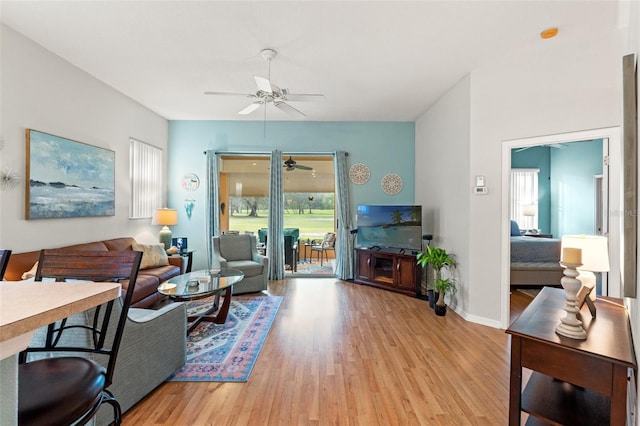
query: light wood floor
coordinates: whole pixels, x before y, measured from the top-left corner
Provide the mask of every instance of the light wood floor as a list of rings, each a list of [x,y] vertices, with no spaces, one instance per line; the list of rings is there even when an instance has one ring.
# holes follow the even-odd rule
[[[425,301],[361,285],[330,279],[299,279],[271,282],[269,294],[285,296],[248,383],[182,382],[166,382],[125,414],[123,425],[483,425],[507,424],[508,415],[509,358],[508,337],[504,331],[467,322],[450,310],[445,317],[436,317]]]

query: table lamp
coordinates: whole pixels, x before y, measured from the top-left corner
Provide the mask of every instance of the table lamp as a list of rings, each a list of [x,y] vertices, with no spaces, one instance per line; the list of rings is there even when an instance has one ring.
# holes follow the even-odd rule
[[[590,290],[591,299],[595,300],[596,273],[607,272],[610,270],[608,251],[607,237],[603,236],[589,235],[566,235],[562,237],[562,246],[580,248],[582,251],[582,265],[577,268],[580,274],[577,278],[581,281],[582,285]]]
[[[593,293],[596,282],[595,272],[605,272],[609,270],[609,264],[607,244],[607,238],[603,236],[585,235],[564,235],[562,239],[562,252],[561,265],[565,268],[563,272],[565,276],[560,280],[565,291],[567,302],[564,309],[567,313],[556,330],[557,333],[571,338],[584,340],[588,336],[582,327],[582,323],[577,317],[580,308],[577,304],[578,294],[583,286]]]
[[[523,205],[522,214],[526,219],[526,232],[536,233],[533,228],[534,224],[534,218],[537,213],[537,206],[533,204],[527,204]]]
[[[160,208],[155,211],[152,221],[152,225],[162,225],[163,227],[159,234],[159,241],[164,244],[165,250],[170,248],[171,244],[171,239],[172,233],[168,226],[177,225],[177,209]]]

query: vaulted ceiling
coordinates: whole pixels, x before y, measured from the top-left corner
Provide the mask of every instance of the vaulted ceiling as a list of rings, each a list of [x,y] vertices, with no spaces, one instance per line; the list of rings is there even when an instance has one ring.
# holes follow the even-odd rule
[[[326,100],[319,102],[290,102],[312,121],[414,121],[458,81],[470,72],[497,59],[522,51],[552,48],[556,44],[583,42],[605,36],[628,24],[628,3],[613,1],[317,1],[228,1],[4,1],[0,2],[2,22],[105,83],[168,119],[264,120],[264,107],[246,116],[236,113],[252,102],[249,98],[225,96],[204,96],[205,91],[255,93],[257,89],[253,76],[268,77],[268,65],[259,52],[266,47],[274,49],[279,53],[271,64],[271,81],[295,93],[323,93]],[[292,120],[290,116],[268,104],[266,120]],[[543,41],[539,32],[549,27],[559,27],[559,36]]]

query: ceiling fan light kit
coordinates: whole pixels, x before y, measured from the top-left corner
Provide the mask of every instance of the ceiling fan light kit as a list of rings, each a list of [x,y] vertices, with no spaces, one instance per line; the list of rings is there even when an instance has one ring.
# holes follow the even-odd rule
[[[305,170],[314,170],[310,167],[298,164],[297,163],[296,161],[292,159],[292,156],[288,156],[290,157],[284,162],[283,167],[285,167],[286,172],[287,171],[292,171],[296,169]]]
[[[208,91],[204,93],[205,95],[228,96],[238,96],[247,97],[255,101],[237,113],[241,115],[247,115],[255,111],[264,105],[271,103],[280,110],[292,116],[306,118],[306,114],[286,102],[325,100],[324,94],[298,94],[292,93],[287,89],[283,89],[271,82],[270,77],[270,62],[278,55],[275,50],[267,48],[262,50],[261,54],[268,64],[268,79],[254,75],[255,82],[258,89],[256,93],[252,94],[225,92]]]

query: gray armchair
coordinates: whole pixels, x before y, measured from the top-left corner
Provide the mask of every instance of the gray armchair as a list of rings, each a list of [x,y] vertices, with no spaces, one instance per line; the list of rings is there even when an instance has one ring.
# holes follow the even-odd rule
[[[244,274],[244,279],[233,288],[233,294],[256,292],[267,290],[268,282],[268,258],[258,254],[257,247],[257,241],[255,235],[244,235],[230,235],[214,236],[212,240],[213,244],[212,255],[212,267],[229,268],[241,270]]]

